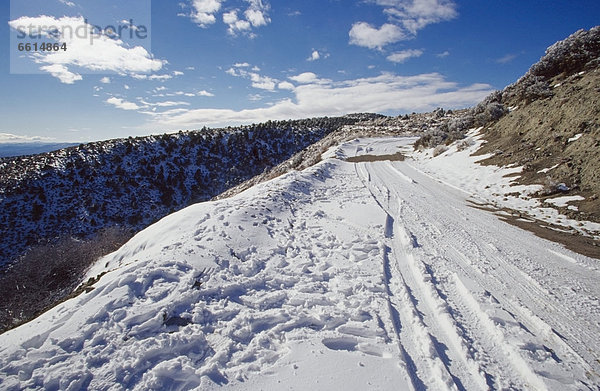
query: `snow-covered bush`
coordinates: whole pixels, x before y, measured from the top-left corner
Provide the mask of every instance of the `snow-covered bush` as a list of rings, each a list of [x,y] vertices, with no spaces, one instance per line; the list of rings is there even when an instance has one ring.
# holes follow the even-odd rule
[[[457,134],[462,133],[463,135],[465,131],[473,127],[474,123],[474,117],[470,114],[453,119],[448,122],[448,132],[451,134]]]
[[[517,103],[523,102],[527,104],[539,99],[544,99],[553,96],[553,93],[549,83],[546,79],[540,76],[535,76],[528,73],[517,82],[507,87],[503,93],[503,100]]]
[[[587,64],[592,61],[597,60],[600,55],[600,25],[588,30],[579,30],[564,40],[554,44],[547,49],[545,54],[538,63],[534,64],[530,69],[528,73],[534,76],[539,76],[546,79],[550,79],[561,74],[568,76],[585,69]]]
[[[508,113],[508,109],[503,105],[503,95],[502,91],[494,91],[473,109],[471,113],[474,119],[474,125],[481,126],[485,126],[499,119]]]
[[[428,129],[414,145],[414,150],[429,148],[434,148],[439,145],[448,145],[455,141],[463,139],[468,129],[472,128],[474,124],[474,117],[471,111],[467,111],[451,118],[448,118],[434,127]],[[454,113],[445,112],[446,117]],[[440,111],[433,112],[439,119],[435,113]]]
[[[441,118],[445,116],[446,115],[446,111],[442,108],[437,108],[437,109],[433,111],[433,115],[437,118]]]
[[[589,68],[594,69],[600,65],[600,25],[589,30],[579,30],[564,40],[554,44],[547,49],[545,55],[535,64],[529,70],[522,78],[505,89],[502,99],[517,104],[521,102],[529,103],[536,100],[551,97],[553,92],[550,86],[550,80],[558,76],[564,78]]]
[[[442,144],[448,139],[448,132],[441,128],[433,128],[426,131],[424,135],[414,144],[414,149],[432,148]]]
[[[478,114],[475,118],[477,125],[483,126],[495,121],[496,121],[508,113],[508,109],[502,104],[497,102],[492,102],[485,107],[484,111]]]

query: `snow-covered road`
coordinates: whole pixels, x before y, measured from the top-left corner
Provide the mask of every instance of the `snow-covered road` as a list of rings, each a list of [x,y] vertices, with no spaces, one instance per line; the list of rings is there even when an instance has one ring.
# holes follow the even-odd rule
[[[415,139],[359,139],[330,151],[328,159],[302,172],[293,172],[228,199],[194,205],[164,219],[139,234],[118,251],[100,260],[89,273],[91,277],[107,271],[93,290],[55,308],[34,321],[0,336],[0,389],[258,389],[439,390],[534,389],[569,390],[600,388],[600,261],[582,256],[498,220],[493,214],[468,206],[469,194],[423,173],[419,161],[386,161],[351,163],[334,158],[359,154],[392,155]]]
[[[393,305],[400,314],[399,321],[407,329],[398,336],[406,354],[418,362],[414,378],[427,378],[428,373],[438,372],[440,376],[435,379],[447,385],[454,383],[460,389],[511,388],[515,389],[552,387],[558,390],[575,378],[585,382],[586,374],[598,373],[600,308],[598,301],[600,295],[598,270],[594,261],[586,262],[574,254],[568,255],[556,245],[538,238],[530,233],[500,222],[493,215],[467,206],[465,194],[442,185],[405,163],[375,162],[357,164],[357,173],[387,215],[386,234],[389,253],[385,261],[388,269]],[[420,333],[427,335],[422,339],[413,338]]]

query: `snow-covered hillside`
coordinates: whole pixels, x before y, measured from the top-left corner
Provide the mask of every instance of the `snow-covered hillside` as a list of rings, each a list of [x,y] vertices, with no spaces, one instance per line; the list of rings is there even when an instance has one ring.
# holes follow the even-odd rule
[[[89,272],[88,277],[102,276],[90,291],[61,304],[32,322],[0,335],[0,388],[7,390],[31,389],[90,390],[249,389],[340,389],[355,390],[442,389],[475,390],[496,389],[579,390],[600,388],[600,268],[598,260],[582,256],[498,220],[493,214],[467,206],[470,195],[425,173],[428,163],[419,160],[348,163],[343,158],[358,155],[390,155],[399,150],[408,153],[415,138],[359,139],[330,150],[322,162],[301,172],[293,172],[254,187],[228,199],[197,204],[169,216],[141,232],[119,250],[99,260]]]
[[[55,243],[58,238],[73,237],[84,238],[108,227],[119,226],[139,231],[161,218],[194,202],[206,201],[226,190],[274,166],[343,125],[378,116],[365,114],[335,118],[319,118],[291,121],[271,121],[261,124],[221,129],[209,129],[154,136],[110,140],[86,144],[40,155],[0,159],[0,232],[0,269],[18,259],[28,247],[41,243]]]

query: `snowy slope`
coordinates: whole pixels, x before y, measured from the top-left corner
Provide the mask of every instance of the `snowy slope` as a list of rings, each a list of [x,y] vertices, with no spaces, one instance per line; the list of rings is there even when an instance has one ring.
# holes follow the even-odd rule
[[[537,389],[566,390],[597,389],[600,385],[600,302],[600,274],[597,260],[578,255],[498,220],[494,215],[467,206],[467,193],[431,178],[420,161],[351,163],[335,158],[359,154],[388,155],[400,149],[409,150],[415,138],[359,139],[327,152],[325,161],[301,172],[294,172],[254,187],[230,199],[197,204],[169,216],[138,234],[118,251],[101,259],[89,273],[89,278],[104,273],[94,289],[60,305],[31,322],[0,336],[0,389],[133,389],[146,390],[191,389],[385,389]]]
[[[489,157],[490,155],[470,156],[479,150],[484,143],[482,129],[471,129],[466,135],[465,139],[450,145],[447,151],[434,158],[431,149],[418,152],[409,152],[414,162],[409,163],[424,173],[449,186],[461,189],[466,194],[479,204],[487,204],[496,208],[507,208],[520,211],[527,215],[546,222],[561,226],[569,230],[600,239],[600,223],[572,219],[560,213],[554,206],[565,206],[570,202],[584,199],[578,196],[559,197],[542,201],[533,195],[544,187],[540,185],[520,185],[515,183],[522,173],[524,167],[515,165],[500,167],[492,165],[482,165],[476,163]]]
[[[280,163],[339,127],[360,120],[360,117],[321,118],[291,121],[272,121],[262,124],[223,129],[208,129],[170,134],[94,142],[40,155],[0,159],[0,232],[0,269],[14,262],[31,246],[47,242],[54,245],[60,238],[88,238],[107,228],[118,226],[138,232],[163,217],[196,202],[208,200],[228,189]]]

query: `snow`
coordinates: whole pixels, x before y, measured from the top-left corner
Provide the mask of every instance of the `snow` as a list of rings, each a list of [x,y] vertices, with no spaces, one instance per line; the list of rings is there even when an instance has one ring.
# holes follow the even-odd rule
[[[488,166],[473,174],[473,157],[453,147],[433,160],[426,154],[413,154],[416,160],[349,163],[336,156],[411,154],[413,138],[356,139],[328,151],[322,162],[301,172],[291,172],[228,199],[197,204],[170,215],[141,232],[119,250],[99,260],[88,273],[89,278],[104,273],[91,291],[61,304],[32,321],[0,336],[0,388],[4,390],[36,389],[231,390],[280,389],[306,390],[321,389],[368,390],[424,389],[447,390],[523,389],[556,390],[597,389],[599,385],[600,270],[597,260],[582,256],[500,221],[494,215],[468,206],[467,198],[488,199],[495,192],[508,192],[506,172],[517,173],[519,168],[497,169]]]
[[[585,198],[581,196],[575,195],[577,196],[563,196],[544,200],[545,203],[549,203],[554,205],[558,207],[565,207],[567,206],[569,202],[586,200],[585,199]]]
[[[580,133],[568,139],[568,141],[569,143],[577,140],[584,134]]]
[[[552,170],[559,166],[560,164],[561,163],[557,164],[556,164],[548,168],[545,168],[538,171],[537,173],[547,173]]]
[[[454,143],[445,153],[433,158],[431,150],[409,153],[413,160],[406,163],[447,186],[457,188],[477,203],[491,206],[498,209],[507,208],[523,212],[539,220],[565,227],[583,234],[600,238],[600,224],[587,221],[578,221],[567,217],[561,214],[554,208],[546,207],[536,198],[530,196],[543,188],[539,185],[525,186],[513,183],[523,167],[502,167],[481,165],[476,163],[492,155],[471,156],[481,147],[483,141],[478,129],[472,129],[467,135],[467,139],[463,144],[470,147],[459,151],[457,147],[458,143]],[[561,183],[556,187],[561,191],[569,191],[568,187]],[[548,171],[556,167],[548,168]]]

